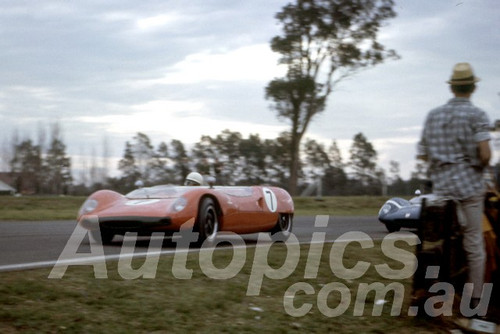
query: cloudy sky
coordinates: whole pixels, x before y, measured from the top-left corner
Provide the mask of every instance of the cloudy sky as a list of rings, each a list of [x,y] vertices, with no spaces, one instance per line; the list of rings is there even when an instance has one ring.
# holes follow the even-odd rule
[[[283,74],[277,63],[277,55],[270,50],[269,41],[281,31],[274,16],[289,0],[253,0],[245,1],[223,0],[83,0],[79,1],[47,0],[0,0],[0,141],[7,145],[15,133],[36,139],[38,130],[58,121],[61,125],[68,153],[74,157],[101,152],[103,140],[108,143],[111,156],[122,157],[125,142],[139,132],[147,133],[155,145],[177,138],[187,144],[197,142],[203,134],[215,136],[226,128],[246,135],[257,132],[263,138],[274,138],[289,125],[277,119],[264,97],[264,88],[270,80]],[[432,108],[445,102],[451,97],[446,83],[455,62],[470,61],[481,81],[472,101],[487,112],[491,120],[500,119],[500,61],[500,7],[497,0],[396,0],[397,17],[380,31],[380,41],[389,48],[395,49],[402,58],[362,72],[340,84],[330,97],[326,111],[314,120],[306,136],[329,144],[335,139],[343,149],[345,162],[349,157],[347,152],[355,134],[362,132],[375,147],[382,167],[387,168],[391,159],[400,162],[403,177],[407,178],[415,165],[415,148],[426,113]],[[5,153],[0,167],[5,165]]]

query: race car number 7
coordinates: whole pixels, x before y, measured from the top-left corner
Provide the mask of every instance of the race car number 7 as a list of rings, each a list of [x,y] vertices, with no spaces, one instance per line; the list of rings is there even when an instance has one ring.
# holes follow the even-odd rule
[[[268,208],[271,212],[276,212],[277,208],[277,201],[276,196],[272,190],[268,188],[262,188],[266,204]]]

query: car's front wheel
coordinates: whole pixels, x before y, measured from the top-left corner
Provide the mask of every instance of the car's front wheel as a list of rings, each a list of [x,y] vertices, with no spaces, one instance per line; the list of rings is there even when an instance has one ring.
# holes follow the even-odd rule
[[[401,226],[394,223],[387,223],[385,224],[388,231],[388,232],[393,233],[391,232],[396,232],[400,231],[401,227]]]
[[[99,230],[92,230],[90,231],[90,235],[92,238],[94,242],[102,242],[103,245],[108,244],[110,244],[113,239],[115,234],[105,229],[101,228],[99,232]]]
[[[195,226],[195,230],[198,234],[197,245],[200,246],[206,241],[212,242],[215,240],[218,230],[219,225],[217,211],[214,202],[211,198],[205,198],[201,203],[198,214],[197,220]]]

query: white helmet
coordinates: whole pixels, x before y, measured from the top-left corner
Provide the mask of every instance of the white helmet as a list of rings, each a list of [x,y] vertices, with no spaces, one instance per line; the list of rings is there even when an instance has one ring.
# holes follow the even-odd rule
[[[187,186],[201,186],[203,183],[203,176],[199,173],[195,172],[191,172],[186,177],[184,185]]]

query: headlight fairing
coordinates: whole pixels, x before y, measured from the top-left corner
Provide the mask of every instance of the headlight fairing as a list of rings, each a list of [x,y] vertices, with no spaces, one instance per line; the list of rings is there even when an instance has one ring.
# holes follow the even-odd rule
[[[94,199],[87,199],[82,205],[79,211],[79,216],[90,213],[96,209],[98,205],[98,201]]]
[[[379,216],[381,215],[385,215],[389,213],[392,209],[392,206],[391,205],[386,203],[382,207],[379,211]]]
[[[180,197],[172,204],[171,208],[173,212],[179,212],[183,210],[186,206],[187,205],[187,201],[184,197]]]

